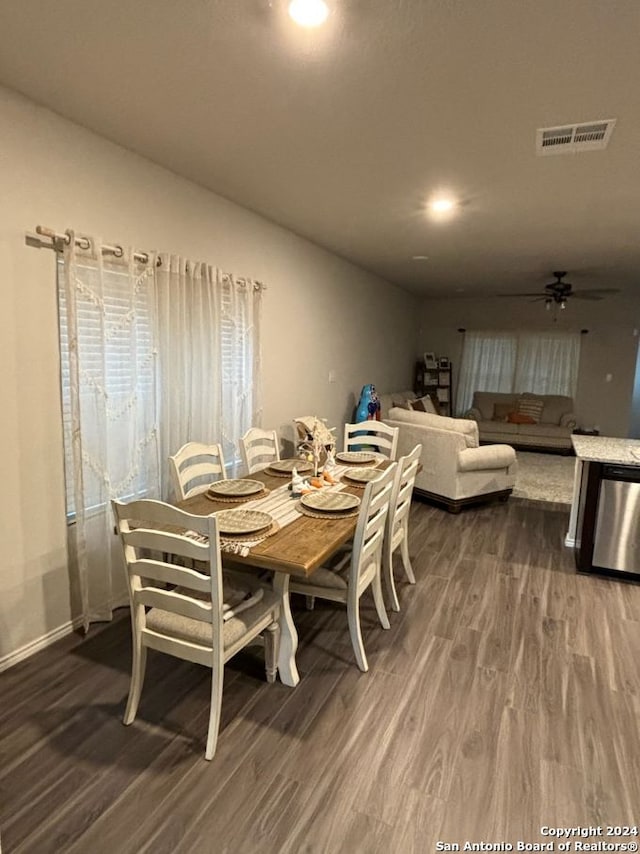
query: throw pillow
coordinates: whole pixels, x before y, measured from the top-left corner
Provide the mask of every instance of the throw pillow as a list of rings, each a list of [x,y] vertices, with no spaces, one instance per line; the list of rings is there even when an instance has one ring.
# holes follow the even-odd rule
[[[520,424],[532,424],[537,423],[532,416],[523,413],[517,412],[510,412],[508,415],[507,420],[509,423]]]
[[[414,411],[418,411],[427,412],[433,414],[439,414],[436,409],[430,396],[427,395],[416,400],[408,400],[407,402],[408,408]]]
[[[517,412],[523,414],[530,416],[533,420],[530,422],[523,422],[526,423],[539,423],[544,405],[544,401],[540,399],[524,397],[518,399]]]
[[[393,407],[405,409],[407,410],[411,408],[410,405],[411,401],[405,399],[399,400],[393,399],[391,403],[391,408]]]
[[[492,420],[506,422],[510,413],[513,409],[513,403],[496,403],[494,405],[493,416]]]

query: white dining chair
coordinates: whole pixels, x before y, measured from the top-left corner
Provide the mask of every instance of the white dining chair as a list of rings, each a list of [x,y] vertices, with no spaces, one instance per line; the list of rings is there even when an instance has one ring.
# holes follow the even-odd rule
[[[207,444],[196,442],[189,442],[182,446],[175,455],[169,457],[170,472],[176,500],[184,500],[194,495],[205,491],[212,482],[219,480],[226,479],[226,470],[221,444]]]
[[[392,464],[375,479],[367,484],[362,498],[351,552],[334,568],[324,567],[318,568],[307,578],[291,577],[289,584],[290,591],[309,596],[346,604],[350,636],[358,667],[363,671],[369,670],[362,638],[359,613],[360,599],[367,588],[371,587],[378,617],[382,626],[386,629],[390,627],[383,600],[381,581],[381,569],[385,522],[387,518],[396,465]]]
[[[343,451],[359,450],[365,447],[374,446],[379,452],[392,461],[396,459],[399,428],[389,426],[383,422],[375,420],[369,420],[359,423],[346,423],[344,429]]]
[[[250,474],[263,468],[269,463],[275,460],[280,460],[280,452],[277,431],[251,427],[240,440],[240,449],[246,473]]]
[[[275,681],[278,655],[280,600],[275,592],[247,583],[243,589],[239,580],[223,583],[216,515],[194,516],[157,500],[141,500],[128,503],[113,501],[112,505],[124,552],[131,610],[133,649],[131,684],[123,722],[127,726],[135,721],[144,680],[147,648],[211,668],[212,674],[209,721],[205,758],[211,760],[215,753],[219,727],[224,663],[264,632],[266,676],[269,683]],[[161,554],[193,562],[199,569],[187,568],[157,557]],[[185,530],[183,534],[170,532],[167,528]]]
[[[408,532],[409,518],[414,485],[418,469],[422,445],[418,443],[411,452],[398,460],[391,496],[389,513],[386,520],[383,553],[383,572],[386,588],[394,611],[400,611],[393,571],[393,557],[396,550],[400,548],[404,570],[409,584],[415,584],[415,576],[411,565],[408,547]]]

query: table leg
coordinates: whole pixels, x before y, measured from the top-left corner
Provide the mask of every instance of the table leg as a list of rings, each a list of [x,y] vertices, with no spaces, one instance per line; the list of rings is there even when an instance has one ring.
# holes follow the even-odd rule
[[[274,572],[273,587],[274,591],[279,594],[281,601],[281,610],[280,625],[281,629],[280,642],[280,648],[278,660],[278,669],[281,681],[288,686],[295,687],[300,680],[295,659],[298,643],[297,631],[291,614],[289,594],[289,574],[282,572]]]

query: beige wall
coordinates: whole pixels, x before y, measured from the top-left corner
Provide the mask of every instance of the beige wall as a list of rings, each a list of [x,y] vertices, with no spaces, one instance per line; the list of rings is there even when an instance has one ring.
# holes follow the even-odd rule
[[[578,331],[585,328],[590,332],[582,337],[580,368],[576,401],[576,409],[580,424],[584,426],[599,426],[603,434],[626,437],[631,430],[632,398],[640,322],[640,296],[630,297],[619,294],[596,302],[571,299],[566,311],[557,313],[557,322],[553,321],[554,313],[547,313],[543,303],[532,303],[524,299],[505,298],[428,300],[423,301],[420,329],[421,350],[449,356],[454,364],[454,385],[460,365],[463,336],[457,331],[460,327],[470,329],[521,329],[529,331],[550,329]],[[602,287],[613,283],[602,281]]]
[[[264,312],[264,422],[289,434],[292,417],[316,412],[337,425],[348,416],[363,383],[375,382],[382,391],[409,385],[417,338],[418,306],[417,299],[259,217],[104,140],[6,90],[0,88],[0,267],[2,274],[0,297],[1,398],[5,407],[0,429],[2,463],[2,560],[0,564],[0,660],[69,622],[61,426],[58,381],[58,355],[54,253],[26,247],[24,235],[40,223],[58,229],[72,227],[116,242],[175,252],[262,280],[268,284]],[[330,369],[336,372],[336,383],[327,382]]]

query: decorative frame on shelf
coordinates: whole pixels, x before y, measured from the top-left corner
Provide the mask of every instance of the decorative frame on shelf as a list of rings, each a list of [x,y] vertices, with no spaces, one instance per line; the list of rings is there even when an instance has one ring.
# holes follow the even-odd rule
[[[425,368],[428,369],[436,369],[438,366],[435,354],[434,352],[425,352],[423,356],[424,360]]]

